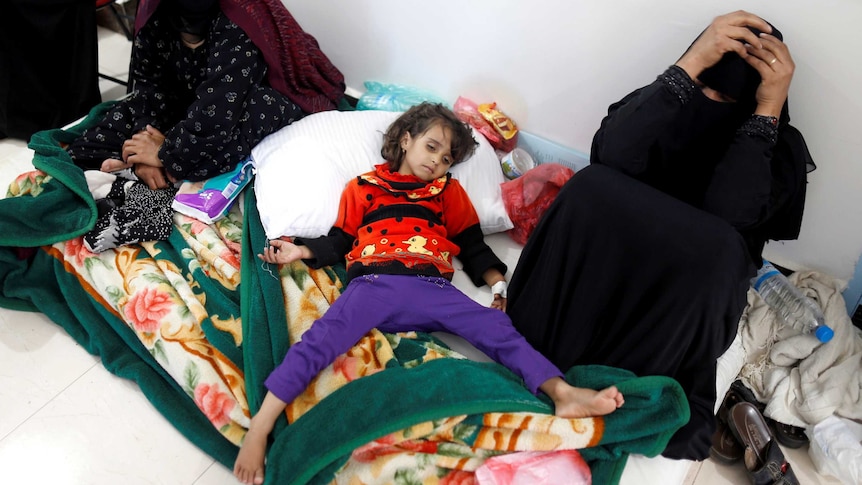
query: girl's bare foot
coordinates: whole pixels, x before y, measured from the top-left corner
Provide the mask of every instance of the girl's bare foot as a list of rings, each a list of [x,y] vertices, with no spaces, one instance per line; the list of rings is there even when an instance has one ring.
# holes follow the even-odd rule
[[[258,432],[251,427],[247,433],[244,439],[234,466],[233,473],[241,483],[253,485],[259,485],[263,483],[264,479],[264,464],[266,449],[266,442],[268,434],[264,432]]]
[[[599,391],[571,386],[561,378],[557,377],[548,380],[539,388],[555,402],[555,415],[564,418],[580,418],[606,415],[612,412],[624,404],[624,397],[614,385]]]
[[[249,429],[244,438],[233,471],[235,476],[244,484],[259,485],[264,482],[264,468],[268,436],[271,432],[278,416],[284,411],[287,404],[272,393],[268,391],[265,396],[262,404],[256,415],[252,418]]]

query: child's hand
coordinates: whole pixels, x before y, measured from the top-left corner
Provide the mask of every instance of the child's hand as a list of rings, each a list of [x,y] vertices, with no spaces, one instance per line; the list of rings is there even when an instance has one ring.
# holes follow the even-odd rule
[[[502,297],[500,294],[495,294],[493,302],[491,304],[491,308],[495,308],[505,312],[506,310],[507,298]]]
[[[494,298],[493,302],[491,304],[491,308],[495,308],[504,311],[506,310],[507,300],[507,283],[502,275],[497,270],[491,269],[485,272],[486,281],[491,287],[491,291]]]
[[[287,264],[302,259],[311,259],[313,256],[308,248],[304,246],[298,246],[288,241],[279,239],[269,241],[270,246],[265,249],[264,252],[258,255],[259,258],[268,263],[277,264]]]

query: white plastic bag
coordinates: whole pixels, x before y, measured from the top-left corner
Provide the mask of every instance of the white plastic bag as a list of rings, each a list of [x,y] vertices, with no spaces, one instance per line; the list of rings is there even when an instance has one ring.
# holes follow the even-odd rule
[[[495,456],[485,461],[475,472],[475,477],[479,485],[591,485],[591,473],[587,464],[576,450],[559,450],[549,452],[527,451]]]
[[[809,454],[819,473],[832,476],[839,479],[846,485],[855,485],[862,484],[862,429],[862,425],[834,416],[830,416],[806,431],[810,438]]]

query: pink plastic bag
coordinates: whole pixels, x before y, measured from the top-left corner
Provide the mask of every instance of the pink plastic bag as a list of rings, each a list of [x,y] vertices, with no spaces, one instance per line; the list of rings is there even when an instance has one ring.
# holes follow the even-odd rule
[[[559,450],[548,452],[536,452],[532,451],[520,452],[496,456],[487,460],[474,472],[478,485],[591,485],[591,473],[588,465],[576,450]]]
[[[525,244],[529,236],[535,228],[544,213],[551,204],[562,187],[575,174],[572,169],[556,163],[543,163],[529,170],[523,175],[513,180],[501,184],[502,196],[506,210],[515,227],[508,232],[511,238],[521,244]]]
[[[480,105],[467,98],[459,97],[453,107],[453,111],[460,120],[470,125],[484,136],[495,150],[499,150],[507,153],[513,150],[517,144],[517,129],[509,118],[497,110],[495,103],[491,103]],[[500,122],[496,125],[491,123],[482,111],[493,117],[492,113],[496,114]]]

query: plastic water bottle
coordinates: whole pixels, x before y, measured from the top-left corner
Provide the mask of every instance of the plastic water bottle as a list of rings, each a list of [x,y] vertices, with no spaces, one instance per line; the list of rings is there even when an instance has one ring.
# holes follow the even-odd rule
[[[782,274],[768,261],[763,260],[763,266],[752,280],[752,286],[770,307],[774,309],[787,324],[804,333],[813,334],[820,342],[827,343],[833,336],[833,330],[825,324],[825,320],[822,312],[816,302],[804,295]]]

